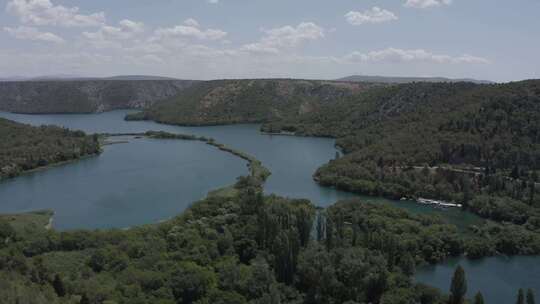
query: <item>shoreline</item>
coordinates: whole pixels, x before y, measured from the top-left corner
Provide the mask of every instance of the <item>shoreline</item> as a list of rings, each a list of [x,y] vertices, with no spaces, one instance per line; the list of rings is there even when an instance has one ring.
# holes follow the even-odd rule
[[[262,185],[271,174],[270,170],[265,167],[260,160],[246,153],[229,147],[224,144],[218,142],[212,138],[200,137],[193,135],[170,133],[162,131],[149,131],[142,133],[106,133],[98,134],[104,140],[100,140],[100,148],[104,146],[118,144],[129,143],[129,140],[122,140],[106,142],[106,138],[115,137],[127,136],[135,138],[162,139],[160,140],[185,140],[198,141],[214,147],[219,150],[244,160],[247,162],[248,174],[254,178]],[[25,171],[15,177],[6,179],[7,180],[22,176],[24,174],[30,174],[39,171],[76,162],[76,161],[100,155],[100,153],[85,156],[80,158],[48,165]],[[220,193],[229,193],[233,185],[229,185],[214,189],[210,189],[201,199],[214,195],[220,195]],[[175,217],[175,215],[156,222],[121,228],[118,229],[127,230],[140,226],[153,225],[165,222]],[[54,212],[53,210],[47,224],[43,226],[45,230],[54,230],[53,223]],[[16,213],[14,215],[32,214],[35,211],[28,211],[30,212]],[[111,229],[103,229],[104,232]],[[0,184],[5,180],[0,180]],[[1,213],[0,215],[8,215]]]
[[[101,150],[99,153],[89,154],[76,158],[64,161],[57,162],[49,164],[44,166],[40,166],[32,169],[22,171],[16,175],[11,177],[0,177],[0,184],[4,182],[6,182],[18,177],[31,174],[50,169],[57,167],[59,167],[73,163],[83,160],[99,156],[102,152]]]
[[[100,135],[107,137],[117,137],[124,136],[143,137],[153,139],[189,140],[202,142],[215,147],[221,151],[231,154],[246,161],[248,166],[250,175],[256,178],[263,183],[272,173],[263,165],[261,161],[250,155],[242,151],[234,149],[216,141],[215,139],[206,137],[186,134],[175,133],[171,133],[163,131],[146,131],[148,132],[134,133],[105,133]]]

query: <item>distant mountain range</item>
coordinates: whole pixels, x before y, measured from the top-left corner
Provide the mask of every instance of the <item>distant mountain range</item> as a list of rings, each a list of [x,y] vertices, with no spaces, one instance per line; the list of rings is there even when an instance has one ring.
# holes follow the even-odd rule
[[[154,81],[158,80],[180,80],[177,78],[147,75],[120,75],[108,77],[92,77],[68,74],[58,74],[56,75],[46,75],[34,77],[15,76],[9,77],[0,77],[0,81],[74,81],[97,80],[122,80],[139,81],[150,80]],[[489,84],[494,82],[487,80],[480,80],[468,78],[460,78],[456,79],[441,77],[405,77],[383,76],[357,75],[353,75],[337,79],[336,81],[359,82],[384,83],[399,83],[426,82],[449,82],[453,83],[458,82],[470,82],[478,84]]]
[[[289,79],[257,79],[201,81],[182,80],[158,76],[134,75],[124,75],[108,77],[85,77],[74,75],[60,74],[29,78],[16,77],[0,80],[0,111],[27,113],[86,113],[128,108],[148,108],[142,118],[192,125],[209,124],[223,124],[239,122],[263,122],[315,111],[326,103],[332,104],[348,96],[358,95],[370,88],[411,82],[428,83],[449,83],[464,82],[483,84],[492,82],[468,79],[405,77],[355,76],[346,77],[336,81]]]
[[[11,77],[0,77],[0,81],[65,81],[76,81],[99,80],[122,80],[124,81],[129,80],[133,81],[134,80],[141,81],[146,80],[150,80],[154,81],[159,80],[178,80],[177,78],[165,77],[160,76],[142,75],[122,75],[107,77],[89,77],[76,75],[66,74],[60,74],[56,75],[46,75],[34,77],[15,76]]]
[[[118,76],[114,76],[105,78],[101,78],[101,79],[108,80],[180,80],[177,78],[166,77],[158,76],[138,75],[120,75]]]
[[[451,83],[460,82],[470,82],[478,84],[489,84],[494,82],[486,80],[480,80],[465,78],[460,79],[456,79],[440,77],[391,77],[379,76],[357,75],[353,75],[342,78],[336,80],[339,81],[364,82],[387,83],[401,83],[424,82],[453,82]]]

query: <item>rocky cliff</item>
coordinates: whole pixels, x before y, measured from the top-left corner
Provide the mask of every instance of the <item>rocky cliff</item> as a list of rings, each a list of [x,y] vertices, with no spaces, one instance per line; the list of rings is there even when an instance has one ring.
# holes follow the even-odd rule
[[[141,108],[148,107],[161,100],[167,99],[178,94],[179,92],[195,83],[195,81],[185,80],[81,80],[79,81],[22,81],[0,82],[0,111],[5,111],[23,113],[85,113],[100,112],[117,109],[128,108]]]

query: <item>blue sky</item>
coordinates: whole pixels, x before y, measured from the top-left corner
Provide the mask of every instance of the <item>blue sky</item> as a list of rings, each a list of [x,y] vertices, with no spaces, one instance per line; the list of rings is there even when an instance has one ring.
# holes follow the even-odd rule
[[[540,78],[540,1],[536,0],[333,0],[103,0],[81,1],[55,0],[0,0],[0,76],[34,76],[52,74],[71,74],[85,76],[104,76],[124,74],[151,74],[194,79],[279,77],[332,79],[353,74],[397,76],[429,76],[464,77],[502,81]]]

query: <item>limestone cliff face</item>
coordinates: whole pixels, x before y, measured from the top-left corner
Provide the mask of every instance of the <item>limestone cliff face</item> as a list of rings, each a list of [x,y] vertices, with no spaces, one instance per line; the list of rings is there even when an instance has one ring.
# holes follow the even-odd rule
[[[92,113],[127,108],[141,108],[151,106],[157,102],[174,96],[184,89],[193,85],[196,81],[182,80],[82,80],[78,81],[32,81],[10,82],[0,82],[0,111],[24,113]]]

